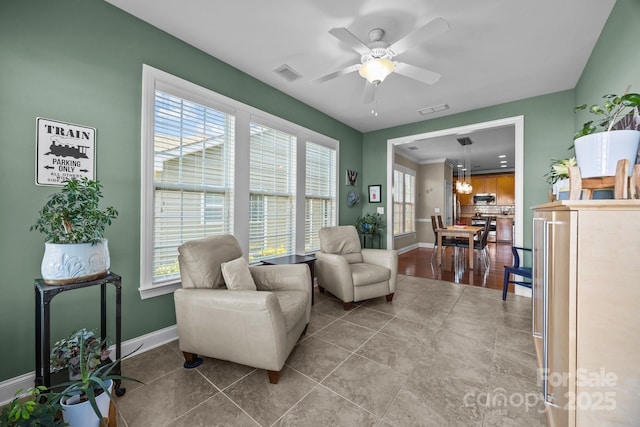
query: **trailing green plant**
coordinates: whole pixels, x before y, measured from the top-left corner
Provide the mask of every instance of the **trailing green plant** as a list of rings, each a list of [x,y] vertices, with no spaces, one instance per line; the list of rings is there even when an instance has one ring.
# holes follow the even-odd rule
[[[45,386],[38,386],[33,388],[29,388],[24,395],[21,395],[22,389],[18,390],[11,402],[0,411],[0,425],[4,427],[25,427],[46,426],[51,427],[66,426],[63,420],[58,417],[61,406],[56,394],[46,393],[47,389]]]
[[[640,94],[636,93],[629,93],[630,85],[624,95],[620,96],[613,94],[609,94],[602,96],[605,100],[602,105],[593,104],[587,110],[596,116],[597,120],[591,120],[584,123],[582,127],[574,136],[574,140],[582,136],[588,135],[596,132],[600,126],[603,130],[610,131],[620,118],[628,113],[629,109],[636,110],[640,103]],[[582,104],[574,107],[574,113],[587,109],[588,104]]]
[[[60,392],[55,393],[56,399],[59,402],[74,396],[78,396],[78,403],[88,401],[97,417],[101,420],[101,425],[105,424],[97,404],[96,397],[105,392],[111,401],[115,401],[113,395],[109,390],[109,379],[113,382],[117,381],[126,380],[141,383],[143,382],[136,379],[112,373],[115,368],[121,363],[121,359],[112,362],[110,359],[102,360],[101,364],[96,369],[92,369],[89,363],[90,358],[86,357],[84,353],[86,348],[84,344],[84,337],[80,335],[79,347],[80,355],[80,368],[81,378],[77,381],[66,382],[53,387],[54,389],[61,388]]]
[[[559,180],[569,178],[569,168],[573,166],[577,166],[577,162],[575,158],[576,157],[572,157],[568,159],[559,159],[553,158],[551,162],[550,169],[545,176],[547,177],[546,182],[550,184],[555,184]]]
[[[81,342],[84,347],[84,361],[91,370],[95,368],[108,358],[107,344],[106,340],[101,339],[97,332],[83,328],[73,333],[68,337],[62,339],[56,342],[52,348],[50,355],[50,367],[53,372],[58,372],[67,368],[80,367]]]
[[[362,234],[377,234],[381,230],[385,228],[385,224],[381,215],[377,213],[368,213],[363,216],[357,218],[355,225],[358,232]]]
[[[102,196],[102,185],[97,181],[83,178],[79,180],[75,179],[68,180],[60,191],[51,195],[46,203],[39,213],[39,217],[30,229],[42,232],[45,236],[45,240],[50,243],[99,243],[104,237],[104,232],[107,225],[111,225],[113,219],[118,216],[118,212],[112,207],[107,207],[103,212],[99,207],[99,203]]]

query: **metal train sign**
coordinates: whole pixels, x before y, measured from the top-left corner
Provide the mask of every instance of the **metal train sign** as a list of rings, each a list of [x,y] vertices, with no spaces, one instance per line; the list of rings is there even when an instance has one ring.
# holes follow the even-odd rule
[[[42,118],[37,118],[36,157],[36,185],[62,185],[66,180],[75,178],[80,179],[84,177],[95,180],[95,159],[96,129],[89,127]]]

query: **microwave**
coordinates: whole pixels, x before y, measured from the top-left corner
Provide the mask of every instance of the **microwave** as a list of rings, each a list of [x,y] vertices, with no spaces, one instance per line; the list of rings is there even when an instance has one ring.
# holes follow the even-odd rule
[[[476,205],[495,205],[496,203],[496,195],[491,193],[480,193],[478,194],[474,194],[473,197],[473,204]]]

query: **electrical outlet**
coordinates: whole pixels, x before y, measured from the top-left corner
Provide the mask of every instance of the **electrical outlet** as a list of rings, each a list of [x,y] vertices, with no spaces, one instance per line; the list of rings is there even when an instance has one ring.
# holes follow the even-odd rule
[[[440,208],[436,207],[435,209],[434,207],[434,211],[436,214],[440,213]]]
[[[384,207],[377,207],[377,214],[384,215]]]

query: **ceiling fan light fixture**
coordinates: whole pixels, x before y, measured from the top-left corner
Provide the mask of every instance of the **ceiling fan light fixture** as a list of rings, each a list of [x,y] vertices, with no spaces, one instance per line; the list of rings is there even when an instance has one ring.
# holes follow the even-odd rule
[[[394,71],[395,63],[391,60],[387,58],[374,58],[365,62],[359,69],[359,74],[373,84],[379,84],[390,74]]]

